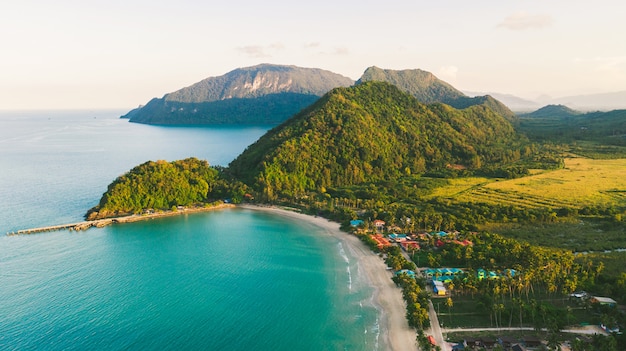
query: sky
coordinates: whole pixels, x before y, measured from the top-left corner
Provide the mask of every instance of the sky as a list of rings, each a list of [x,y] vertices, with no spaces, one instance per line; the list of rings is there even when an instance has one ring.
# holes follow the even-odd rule
[[[0,7],[0,110],[25,109],[76,109],[133,108],[208,77],[219,76],[235,69],[264,63],[285,64],[330,70],[356,80],[370,65],[388,69],[420,69],[429,71],[462,91],[506,93],[532,99],[544,94],[553,97],[622,91],[626,91],[626,2],[619,0],[474,0],[384,0],[319,0],[315,2],[230,0],[167,0],[2,0]]]

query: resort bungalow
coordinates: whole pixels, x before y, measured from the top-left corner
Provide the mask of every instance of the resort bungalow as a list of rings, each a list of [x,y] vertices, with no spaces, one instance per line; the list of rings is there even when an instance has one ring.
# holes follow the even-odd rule
[[[394,242],[398,242],[407,240],[407,235],[405,234],[395,234],[395,233],[389,235],[389,239]]]
[[[507,350],[513,346],[515,344],[519,343],[518,339],[510,336],[502,336],[498,338],[498,343],[506,350]]]
[[[490,349],[494,348],[494,347],[497,342],[495,339],[489,338],[481,338],[481,342],[484,348]]]
[[[472,337],[468,337],[464,339],[464,344],[466,348],[467,348],[473,349],[481,347],[481,343],[480,339]]]
[[[373,224],[377,231],[382,232],[386,223],[383,221],[378,219],[373,221]]]
[[[492,271],[487,271],[483,269],[478,269],[476,275],[477,273],[477,278],[480,280],[487,278],[490,279],[496,279],[500,278],[498,274],[496,272]]]
[[[381,249],[385,247],[391,246],[391,244],[388,239],[384,237],[380,234],[374,234],[376,235],[371,235],[371,238],[375,241],[376,241],[378,249]]]
[[[607,297],[602,297],[595,296],[591,297],[590,302],[595,304],[596,303],[603,306],[615,307],[617,304],[617,302],[611,298]]]
[[[420,244],[415,241],[401,241],[400,244],[401,248],[405,251],[419,250],[420,248]]]
[[[527,336],[523,338],[523,343],[525,347],[530,348],[534,348],[539,347],[543,344],[541,340],[537,338],[529,336]]]
[[[445,296],[447,292],[446,288],[444,287],[443,282],[435,280],[433,280],[432,283],[433,291],[435,295],[440,296]]]
[[[407,274],[409,277],[414,278],[415,278],[415,272],[411,270],[406,269],[402,269],[395,272],[396,277],[397,276],[403,274]]]
[[[352,220],[351,219],[350,224],[352,227],[356,227],[360,226],[364,224],[364,221],[362,220]]]
[[[456,277],[462,276],[465,272],[461,269],[457,268],[438,268],[434,269],[430,268],[432,269],[427,269],[423,271],[423,272],[427,279],[430,279],[434,281],[450,282]]]

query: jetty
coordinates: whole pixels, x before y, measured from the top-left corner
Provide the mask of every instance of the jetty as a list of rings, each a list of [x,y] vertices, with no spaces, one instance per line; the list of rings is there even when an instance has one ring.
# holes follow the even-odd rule
[[[170,210],[159,212],[154,212],[139,214],[133,214],[125,216],[92,220],[67,224],[55,225],[19,230],[15,232],[11,232],[7,233],[8,236],[33,234],[58,231],[62,230],[81,231],[94,227],[101,228],[116,223],[127,223],[158,218],[165,217],[209,211],[226,208],[232,208],[236,206],[229,203],[221,203],[216,205],[187,208],[181,207],[174,210]]]
[[[98,228],[106,226],[119,221],[116,219],[99,219],[101,220],[86,221],[74,223],[57,225],[47,226],[35,228],[26,229],[11,233],[7,233],[7,235],[19,235],[34,234],[46,232],[50,232],[64,230],[76,231],[80,231],[88,229],[92,227],[98,227]]]

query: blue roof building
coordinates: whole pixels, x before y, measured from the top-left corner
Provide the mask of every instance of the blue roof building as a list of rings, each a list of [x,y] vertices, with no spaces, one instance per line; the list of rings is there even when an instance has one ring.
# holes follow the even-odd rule
[[[365,223],[364,222],[363,220],[352,220],[351,219],[350,224],[353,227],[357,227]]]

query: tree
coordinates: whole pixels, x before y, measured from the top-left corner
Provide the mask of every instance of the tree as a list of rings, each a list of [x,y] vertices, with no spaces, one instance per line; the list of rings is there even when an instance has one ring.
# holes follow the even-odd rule
[[[452,318],[451,315],[451,309],[453,306],[453,302],[452,298],[448,297],[445,302],[445,304],[448,308],[449,319],[451,323]]]

